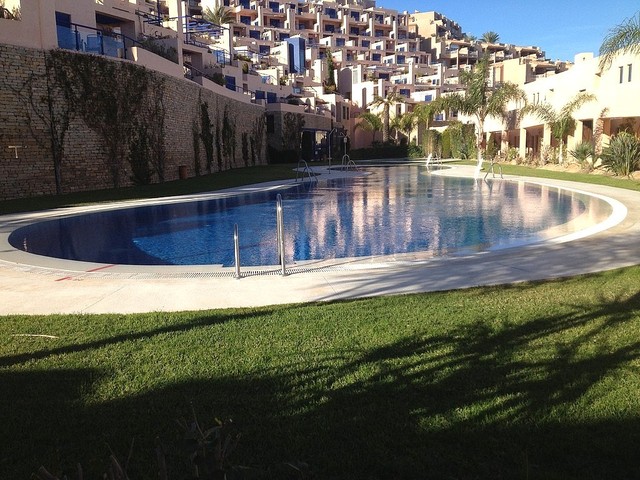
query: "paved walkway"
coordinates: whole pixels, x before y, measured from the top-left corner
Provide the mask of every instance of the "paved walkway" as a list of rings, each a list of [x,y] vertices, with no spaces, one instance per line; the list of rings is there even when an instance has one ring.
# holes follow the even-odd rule
[[[619,206],[611,228],[569,242],[540,244],[449,258],[421,258],[421,254],[299,263],[289,267],[288,276],[281,276],[277,267],[243,270],[243,278],[234,279],[234,269],[210,266],[168,267],[146,267],[73,262],[31,255],[13,248],[7,242],[8,233],[21,225],[45,218],[88,210],[79,208],[0,217],[0,314],[101,313],[196,310],[229,307],[245,307],[289,303],[325,301],[368,296],[434,291],[562,277],[640,264],[640,193],[608,187],[538,179],[527,179],[534,182],[577,189],[608,197],[626,207]],[[182,201],[186,198],[222,195],[262,188],[275,188],[282,183],[273,183],[239,188],[232,191],[170,200]],[[473,175],[473,167],[457,167],[437,173],[449,175]],[[118,203],[122,208],[148,201]]]

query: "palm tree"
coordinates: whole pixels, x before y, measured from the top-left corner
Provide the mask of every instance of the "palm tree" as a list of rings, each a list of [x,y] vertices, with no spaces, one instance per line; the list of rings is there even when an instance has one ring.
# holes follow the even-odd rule
[[[481,38],[482,41],[488,43],[494,43],[492,44],[498,43],[500,39],[500,35],[497,32],[493,31],[488,31],[484,33],[483,34]]]
[[[223,5],[216,6],[212,9],[208,7],[204,10],[203,15],[203,19],[213,24],[217,25],[221,25],[235,22],[236,17],[233,11]]]
[[[599,65],[601,70],[608,68],[616,55],[628,53],[633,54],[640,54],[640,11],[635,16],[625,19],[622,23],[611,29],[605,37],[599,49],[600,61]]]
[[[415,119],[415,123],[419,126],[423,126],[426,133],[426,137],[423,148],[425,149],[425,153],[431,153],[432,147],[431,143],[430,126],[436,114],[443,111],[442,97],[439,98],[431,102],[417,104],[412,112]]]
[[[457,92],[445,97],[440,97],[443,104],[443,110],[456,110],[462,114],[475,117],[476,123],[477,171],[481,170],[484,152],[484,128],[485,122],[488,117],[502,118],[506,122],[508,114],[507,107],[511,101],[519,101],[526,102],[525,94],[517,85],[507,82],[496,84],[490,80],[490,67],[488,55],[484,55],[471,72],[466,71],[461,73],[461,82],[467,90],[462,94]]]
[[[533,104],[529,104],[522,109],[521,115],[531,114],[538,117],[550,126],[552,136],[558,140],[560,149],[559,156],[559,163],[563,164],[563,153],[564,139],[575,129],[575,120],[573,117],[574,112],[586,103],[596,100],[595,95],[585,92],[579,92],[560,109],[557,112],[549,103]]]
[[[401,95],[397,93],[397,86],[390,90],[385,97],[383,97],[376,95],[373,101],[368,105],[371,107],[383,107],[382,118],[382,123],[383,143],[387,143],[389,139],[390,107],[398,103],[400,103],[405,99]]]
[[[370,112],[363,112],[357,117],[361,120],[356,124],[356,128],[360,128],[365,131],[373,132],[373,142],[375,142],[375,133],[382,130],[382,122],[380,118],[376,115]]]
[[[395,132],[395,140],[397,144],[399,139],[399,134],[402,133],[408,140],[412,132],[416,123],[416,118],[412,112],[394,116],[390,122],[390,126]]]

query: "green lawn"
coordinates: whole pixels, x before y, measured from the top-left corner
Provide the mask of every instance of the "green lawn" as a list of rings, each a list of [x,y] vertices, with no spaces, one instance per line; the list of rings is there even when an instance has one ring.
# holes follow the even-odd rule
[[[188,417],[192,404],[203,426],[212,426],[215,418],[232,419],[242,435],[229,460],[236,465],[266,466],[294,460],[307,462],[319,479],[640,479],[640,266],[564,280],[329,303],[244,309],[134,315],[0,316],[0,479],[26,479],[43,463],[54,473],[71,472],[80,461],[87,479],[97,478],[106,468],[111,450],[124,462],[134,439],[128,470],[132,479],[155,479],[153,453],[156,436],[164,444],[173,479],[188,478],[180,462],[186,457],[177,450],[179,431],[174,419]]]
[[[19,199],[7,201],[0,201],[0,214],[47,209],[85,204],[126,200],[141,198],[153,198],[206,192],[267,181],[295,178],[294,165],[268,165],[233,169],[218,173],[146,186],[130,187],[87,192],[80,192],[57,196],[45,196],[26,199]]]

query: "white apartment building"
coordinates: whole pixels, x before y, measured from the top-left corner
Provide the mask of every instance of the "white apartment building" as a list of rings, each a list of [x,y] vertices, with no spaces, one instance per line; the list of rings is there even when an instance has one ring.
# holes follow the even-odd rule
[[[540,47],[484,42],[470,38],[456,22],[436,12],[402,12],[377,6],[374,0],[355,1],[247,0],[5,0],[6,7],[21,6],[23,22],[5,22],[0,32],[0,42],[45,49],[60,47],[124,58],[175,76],[191,78],[207,88],[215,89],[245,101],[264,105],[266,113],[288,111],[326,117],[329,126],[318,131],[317,142],[335,128],[350,136],[352,147],[367,146],[371,137],[355,128],[358,114],[368,109],[375,96],[384,97],[394,88],[406,101],[396,105],[391,114],[398,115],[411,111],[416,104],[431,101],[448,92],[461,90],[459,72],[473,68],[482,54],[487,53],[493,62],[493,81],[521,84],[531,101],[547,101],[560,104],[582,90],[594,93],[599,100],[578,111],[579,127],[568,145],[590,138],[597,122],[601,122],[605,137],[614,133],[621,123],[635,125],[639,110],[637,98],[631,93],[637,85],[640,66],[632,67],[639,59],[622,57],[605,72],[599,72],[596,58],[588,54],[577,55],[574,63],[549,61]],[[539,154],[543,146],[553,144],[547,128],[536,119],[528,118],[516,127],[500,125],[497,120],[490,118],[486,130],[500,137],[503,148],[516,147],[523,154]],[[225,6],[235,19],[224,25],[216,25],[203,20],[203,11]],[[327,82],[329,54],[335,66],[336,92],[327,92],[322,85]],[[172,61],[150,52],[149,42],[164,51],[176,55]]]

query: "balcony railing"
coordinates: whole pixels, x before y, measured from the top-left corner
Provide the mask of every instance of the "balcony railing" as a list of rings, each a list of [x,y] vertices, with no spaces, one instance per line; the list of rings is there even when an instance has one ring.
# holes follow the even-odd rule
[[[69,27],[57,24],[58,47],[65,49],[97,54],[119,58],[129,58],[127,53],[132,46],[141,45],[140,42],[118,33],[108,32],[91,27],[72,23]]]

